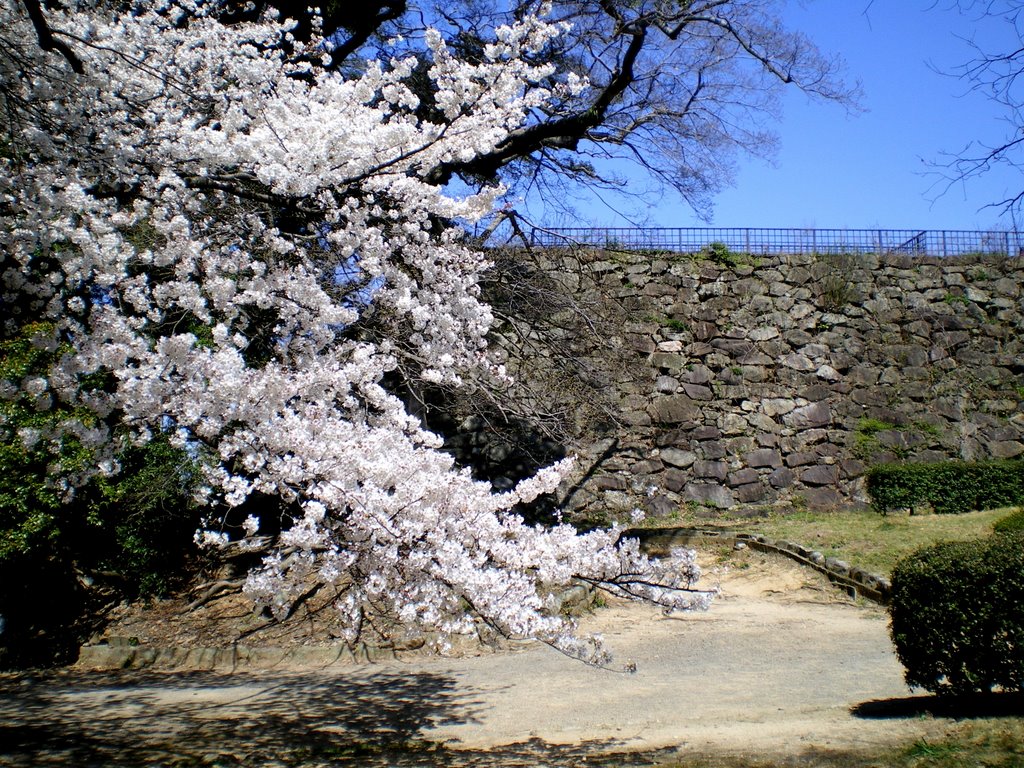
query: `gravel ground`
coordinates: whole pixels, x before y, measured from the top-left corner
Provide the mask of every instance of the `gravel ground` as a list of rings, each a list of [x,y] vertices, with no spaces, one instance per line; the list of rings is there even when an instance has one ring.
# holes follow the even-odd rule
[[[636,663],[635,674],[589,668],[539,644],[449,659],[414,654],[366,665],[348,661],[316,666],[238,669],[234,672],[70,669],[49,674],[0,676],[0,766],[95,765],[458,765],[475,766],[596,765],[639,766],[703,755],[777,756],[788,761],[813,754],[862,752],[933,735],[944,727],[943,720],[918,716],[889,641],[885,611],[869,604],[850,602],[815,575],[773,557],[751,553],[729,573],[721,576],[722,593],[708,613],[667,616],[640,604],[613,604],[586,618],[585,629],[602,633],[620,663]]]

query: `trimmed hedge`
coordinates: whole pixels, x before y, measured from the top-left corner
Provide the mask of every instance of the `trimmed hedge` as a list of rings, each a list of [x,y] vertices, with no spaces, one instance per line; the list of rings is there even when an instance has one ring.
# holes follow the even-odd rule
[[[1024,460],[1003,460],[984,462],[944,462],[924,464],[885,464],[872,467],[866,475],[866,487],[874,508],[882,513],[898,509],[912,509],[929,503],[936,513],[958,513],[1024,504]]]
[[[945,543],[922,549],[899,562],[893,571],[890,632],[909,685],[942,694],[961,694],[987,692],[997,687],[1007,691],[1022,691],[1024,684],[1024,531],[965,542]]]
[[[993,524],[993,530],[997,533],[1010,533],[1020,531],[1024,531],[1024,506],[1006,516],[1001,518]]]

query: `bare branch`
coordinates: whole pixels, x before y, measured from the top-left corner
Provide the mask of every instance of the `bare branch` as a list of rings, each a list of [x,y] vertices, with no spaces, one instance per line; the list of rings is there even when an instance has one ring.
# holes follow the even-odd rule
[[[85,71],[81,60],[67,44],[55,38],[54,33],[49,27],[38,0],[21,0],[31,20],[37,35],[38,41],[41,49],[47,51],[57,51],[66,59],[74,72],[81,74]]]

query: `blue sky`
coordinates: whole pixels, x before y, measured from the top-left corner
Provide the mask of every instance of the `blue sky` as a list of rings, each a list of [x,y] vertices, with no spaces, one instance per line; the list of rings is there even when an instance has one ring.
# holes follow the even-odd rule
[[[947,189],[930,166],[974,140],[996,142],[1004,133],[999,108],[958,79],[945,74],[973,57],[967,38],[986,48],[1003,51],[1021,44],[1013,29],[1000,19],[981,19],[949,7],[953,0],[819,0],[807,3],[790,2],[785,14],[788,25],[809,35],[824,51],[838,53],[846,60],[849,78],[862,83],[864,113],[852,114],[835,105],[812,101],[794,88],[785,95],[783,120],[774,127],[781,141],[773,162],[741,157],[734,185],[716,197],[712,227],[814,227],[959,229],[1003,228],[1012,225],[994,209],[983,208],[1024,182],[1018,174],[1002,172]],[[705,226],[683,202],[667,194],[652,205],[620,200],[612,202],[627,218],[592,199],[577,206],[588,225],[625,226],[637,221],[650,226]]]

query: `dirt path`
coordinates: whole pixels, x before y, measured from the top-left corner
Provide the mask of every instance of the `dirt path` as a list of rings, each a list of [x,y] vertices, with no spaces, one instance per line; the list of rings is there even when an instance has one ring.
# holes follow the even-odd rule
[[[942,721],[910,717],[877,719],[854,713],[909,696],[888,639],[885,612],[874,606],[849,603],[814,575],[766,556],[749,556],[755,561],[723,578],[723,593],[708,613],[667,617],[645,606],[613,605],[590,617],[584,627],[602,633],[620,661],[635,661],[637,673],[625,674],[588,668],[542,646],[456,659],[416,657],[367,665],[344,663],[313,669],[243,671],[232,673],[71,671],[42,677],[0,677],[0,745],[0,765],[312,765],[320,763],[366,765],[595,765],[608,753],[640,751],[625,764],[620,754],[611,764],[637,765],[687,754],[743,754],[796,756],[817,752],[854,752],[917,738],[943,728]]]

